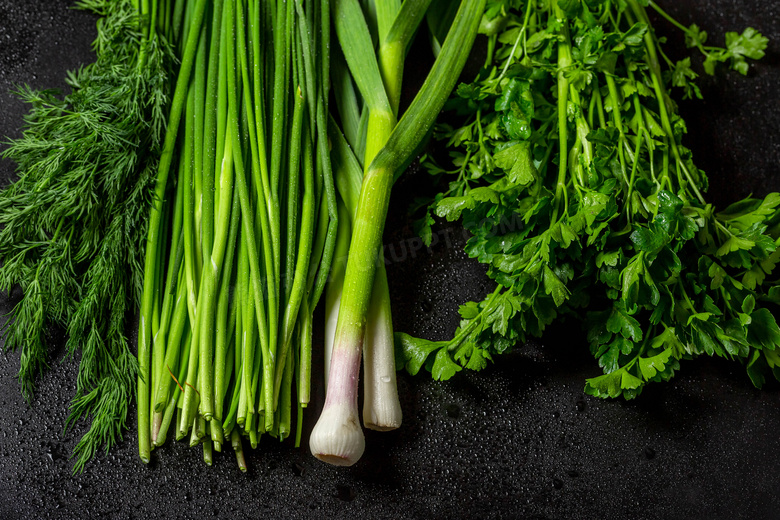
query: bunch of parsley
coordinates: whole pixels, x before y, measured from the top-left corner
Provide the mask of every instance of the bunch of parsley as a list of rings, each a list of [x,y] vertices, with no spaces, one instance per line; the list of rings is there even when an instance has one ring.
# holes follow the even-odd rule
[[[447,143],[451,164],[443,166],[428,158],[429,172],[450,178],[448,189],[437,196],[422,224],[422,238],[431,239],[432,212],[451,221],[460,219],[471,235],[466,247],[468,254],[486,265],[497,289],[482,302],[469,302],[460,308],[462,321],[452,341],[433,342],[398,334],[398,343],[407,371],[415,373],[425,366],[436,379],[447,379],[463,368],[481,370],[493,357],[542,332],[564,314],[584,321],[591,351],[605,374],[587,381],[585,392],[600,397],[636,397],[647,382],[669,380],[680,367],[680,361],[706,354],[743,361],[754,384],[760,386],[769,370],[780,378],[780,330],[765,303],[779,301],[780,289],[771,276],[780,256],[780,194],[743,200],[719,212],[704,198],[708,178],[693,164],[691,151],[682,144],[686,126],[669,94],[679,87],[686,96],[701,97],[689,59],[673,62],[662,52],[644,8],[649,6],[668,17],[655,3],[638,0],[502,0],[489,3],[481,25],[489,40],[487,61],[475,81],[460,86],[448,106],[457,125],[439,124],[437,137]],[[726,35],[726,48],[705,47],[706,32],[674,23],[685,31],[688,46],[705,53],[705,73],[714,74],[716,63],[726,63],[744,75],[748,69],[747,59],[760,59],[768,41],[753,29]]]

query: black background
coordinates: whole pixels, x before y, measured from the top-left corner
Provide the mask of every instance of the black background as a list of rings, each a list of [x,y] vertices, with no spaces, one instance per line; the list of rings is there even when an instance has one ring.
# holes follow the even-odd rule
[[[307,451],[265,437],[257,451],[247,450],[250,471],[241,475],[229,448],[208,468],[202,461],[201,450],[170,444],[154,452],[151,465],[143,466],[136,455],[134,410],[124,444],[91,462],[82,474],[72,475],[69,454],[87,425],[62,434],[68,403],[75,390],[76,363],[62,361],[62,330],[51,330],[52,369],[40,382],[34,403],[29,408],[20,396],[15,378],[19,354],[0,354],[0,518],[151,518],[272,517],[449,518],[456,517],[652,519],[685,518],[780,518],[780,449],[780,392],[776,383],[755,391],[740,365],[721,360],[687,362],[673,382],[648,387],[636,401],[601,401],[582,395],[583,379],[599,374],[576,325],[563,323],[537,342],[519,348],[479,374],[463,373],[446,383],[398,374],[405,422],[399,431],[388,433],[367,432],[367,451],[353,468],[334,468],[318,462]],[[710,41],[722,44],[724,31],[753,26],[771,39],[767,57],[745,78],[723,71],[716,80],[701,79],[705,100],[681,103],[696,163],[711,176],[710,200],[722,205],[743,196],[779,190],[780,131],[780,5],[773,0],[681,0],[662,4],[685,25],[694,21],[710,33]],[[428,250],[420,248],[406,210],[425,175],[413,167],[396,187],[385,239],[393,248],[395,262],[388,267],[397,329],[436,340],[449,336],[457,325],[457,306],[468,299],[481,298],[490,288],[481,268],[462,253],[462,231],[456,227],[438,227],[439,244]],[[38,88],[62,87],[66,71],[92,60],[91,47],[95,18],[69,9],[66,0],[0,0],[0,135],[18,137],[25,108],[8,90],[23,82]],[[669,53],[677,56],[683,39],[661,20],[657,31],[669,37]],[[323,400],[321,396],[312,403],[305,426],[310,431]],[[12,179],[13,164],[0,162],[0,181],[4,185]],[[9,312],[11,301],[0,296],[0,312]],[[407,84],[420,74],[408,70]]]

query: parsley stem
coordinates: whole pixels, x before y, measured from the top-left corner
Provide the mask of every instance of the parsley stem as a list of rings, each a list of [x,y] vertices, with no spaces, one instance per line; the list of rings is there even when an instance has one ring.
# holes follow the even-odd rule
[[[568,212],[568,194],[566,188],[566,179],[568,171],[568,111],[569,81],[567,77],[567,73],[572,64],[570,37],[565,15],[560,6],[556,3],[553,9],[555,17],[561,22],[560,37],[558,44],[557,83],[557,104],[558,126],[559,162],[558,175],[556,185],[551,222],[556,222],[563,202],[563,215]]]
[[[675,19],[662,9],[658,4],[651,0],[649,4],[656,12],[677,28],[686,34],[688,32],[688,28],[681,24]]]
[[[628,185],[628,192],[626,196],[626,203],[627,221],[631,223],[631,215],[633,210],[632,201],[632,197],[640,156],[643,141],[641,138],[637,138],[636,145],[631,173]]]
[[[599,89],[594,87],[594,91],[591,95],[588,107],[588,112],[587,121],[588,125],[592,128],[596,128],[595,125],[595,118],[596,104],[597,98],[596,93]]]
[[[619,142],[617,147],[618,155],[620,162],[623,179],[626,184],[626,189],[628,189],[629,181],[626,173],[627,169],[623,146],[626,141],[626,137],[624,131],[624,125],[622,119],[620,105],[621,107],[621,98],[614,79],[611,75],[606,74],[606,80],[609,91],[609,98],[612,108],[613,123],[619,134]]]
[[[477,316],[470,320],[468,326],[459,331],[457,335],[449,342],[447,348],[449,351],[453,351],[460,346],[462,342],[466,339],[477,326],[481,324],[483,318],[487,312],[492,311],[493,305],[499,296],[504,288],[502,285],[498,284],[487,300]]]
[[[594,96],[596,100],[596,105],[599,123],[600,127],[606,129],[607,126],[603,100],[600,89],[596,88],[594,90]]]
[[[520,62],[523,56],[527,54],[526,46],[525,44],[528,25],[532,6],[535,2],[528,1],[526,6],[523,24],[514,43],[510,53],[498,78],[499,82],[506,74],[511,63],[516,62]],[[515,57],[516,48],[521,40],[523,41],[523,53],[519,56]],[[491,54],[487,63],[487,65],[491,64],[493,60]],[[495,38],[497,39],[498,35],[496,33]],[[492,37],[490,41],[494,41]]]
[[[663,86],[663,81],[656,50],[656,41],[652,30],[648,30],[644,36],[645,47],[647,51],[646,61],[650,69],[653,86],[657,97],[662,125],[669,138],[670,144],[678,166],[685,175],[688,181],[688,185],[702,205],[706,203],[697,185],[683,161],[672,130],[667,109],[667,95]],[[640,20],[650,26],[646,11],[634,0],[627,0],[628,4]]]
[[[686,35],[686,42],[688,41],[687,37],[691,34],[691,28],[684,26],[665,11],[656,3],[651,0],[648,5],[654,9],[657,13]],[[710,54],[707,50],[715,50],[718,48],[710,48],[703,46],[701,40],[698,38],[691,38],[691,40],[699,51],[706,57]],[[667,61],[671,66],[671,61],[664,56]],[[663,52],[661,52],[662,56]]]
[[[496,44],[498,36],[494,34],[488,37],[487,49],[485,61],[483,67],[486,68],[490,67],[494,60],[494,56]]]

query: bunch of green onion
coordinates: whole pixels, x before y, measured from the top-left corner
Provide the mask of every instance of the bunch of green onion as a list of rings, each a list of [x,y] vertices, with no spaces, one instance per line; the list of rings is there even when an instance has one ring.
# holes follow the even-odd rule
[[[337,222],[335,195],[327,146],[327,91],[329,10],[327,2],[272,2],[224,0],[176,2],[182,21],[182,62],[171,110],[148,233],[143,297],[140,321],[138,407],[140,457],[148,462],[151,446],[161,446],[169,436],[179,439],[189,436],[191,445],[202,443],[206,462],[228,441],[235,447],[240,467],[245,468],[240,439],[247,436],[254,448],[263,432],[283,439],[291,434],[293,384],[299,411],[309,403],[313,311],[323,291],[332,256]]]
[[[335,97],[344,134],[332,125],[334,170],[342,204],[336,257],[347,262],[336,262],[326,298],[326,339],[327,395],[323,410],[310,438],[310,449],[317,458],[335,465],[352,465],[362,456],[365,442],[357,414],[357,387],[361,355],[364,359],[364,395],[363,422],[366,427],[379,430],[391,430],[401,425],[401,413],[396,386],[389,290],[383,259],[380,254],[383,229],[393,182],[415,156],[454,86],[470,52],[485,5],[485,0],[464,0],[457,11],[433,67],[417,95],[399,120],[399,104],[404,61],[412,39],[432,0],[387,0],[374,2],[376,26],[368,27],[372,12],[363,13],[358,0],[334,0],[334,19],[336,32],[351,78],[336,56],[333,76]],[[439,1],[435,12],[451,10],[449,2]],[[372,37],[372,27],[378,44],[375,52]]]
[[[296,446],[300,443],[303,408],[310,402],[313,312],[328,285],[326,335],[334,355],[325,357],[330,374],[324,410],[309,440],[314,456],[335,464],[352,464],[362,455],[364,443],[356,412],[360,358],[365,351],[365,426],[381,430],[398,428],[402,418],[395,382],[392,323],[387,279],[378,257],[392,181],[414,157],[454,85],[470,51],[485,0],[464,0],[426,83],[399,121],[401,80],[406,51],[432,0],[376,0],[361,6],[358,0],[198,0],[176,1],[173,19],[181,21],[181,65],[171,108],[147,235],[144,287],[138,339],[138,411],[140,459],[148,463],[151,449],[171,437],[202,445],[207,464],[227,441],[234,447],[240,469],[246,469],[241,440],[247,437],[254,448],[264,432],[283,440],[291,434],[293,400],[297,408]],[[331,16],[342,51],[330,62]],[[328,104],[331,76],[338,108],[331,117]]]

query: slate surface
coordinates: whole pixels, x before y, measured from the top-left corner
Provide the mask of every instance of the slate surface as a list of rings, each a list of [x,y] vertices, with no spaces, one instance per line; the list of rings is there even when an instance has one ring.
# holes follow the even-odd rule
[[[240,475],[229,452],[217,457],[211,469],[202,464],[200,451],[175,445],[156,451],[148,468],[136,459],[134,420],[122,445],[91,463],[81,475],[72,475],[68,456],[84,429],[84,424],[62,435],[68,402],[75,386],[75,364],[62,363],[62,331],[52,331],[53,369],[41,380],[35,403],[29,408],[20,397],[14,376],[18,368],[18,354],[0,354],[0,518],[211,518],[270,517],[451,518],[455,517],[611,519],[736,518],[778,518],[780,395],[776,384],[757,392],[739,365],[707,360],[687,363],[672,383],[650,387],[634,402],[596,400],[582,395],[583,379],[599,373],[575,327],[562,326],[537,343],[524,346],[478,374],[463,374],[446,384],[400,374],[399,383],[403,399],[404,425],[397,433],[367,433],[367,453],[353,468],[333,468],[320,463],[303,450],[265,438],[259,450],[249,453],[250,473]],[[745,78],[732,74],[702,81],[705,100],[680,105],[690,131],[688,141],[698,164],[711,175],[711,199],[722,205],[754,191],[758,196],[780,188],[777,175],[780,158],[780,4],[770,0],[683,0],[663,3],[684,25],[695,21],[720,43],[725,31],[752,25],[772,39],[768,56]],[[489,288],[480,268],[462,253],[462,230],[439,227],[440,243],[429,251],[419,247],[406,214],[411,192],[423,178],[413,170],[396,189],[385,241],[393,247],[395,262],[388,268],[397,329],[435,339],[447,337],[457,325],[456,306],[470,298],[480,298]],[[68,9],[66,0],[0,0],[0,135],[16,137],[25,109],[7,90],[22,81],[39,88],[63,86],[64,72],[91,60],[90,42],[94,35],[94,18]],[[0,182],[10,182],[13,165],[1,162]],[[682,42],[666,23],[657,27],[677,46]],[[314,403],[305,425],[309,431],[322,400]],[[3,295],[0,312],[11,308]]]

